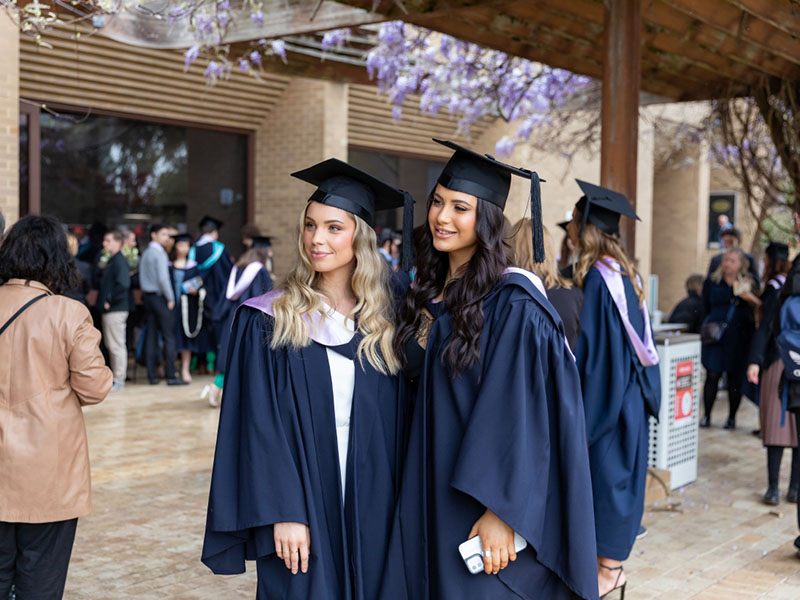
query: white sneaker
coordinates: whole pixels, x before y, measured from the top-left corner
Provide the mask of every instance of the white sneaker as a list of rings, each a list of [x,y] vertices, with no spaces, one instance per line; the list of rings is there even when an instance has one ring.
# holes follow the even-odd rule
[[[110,391],[113,392],[123,390],[125,386],[124,383],[117,382],[115,381],[112,385],[112,387]]]

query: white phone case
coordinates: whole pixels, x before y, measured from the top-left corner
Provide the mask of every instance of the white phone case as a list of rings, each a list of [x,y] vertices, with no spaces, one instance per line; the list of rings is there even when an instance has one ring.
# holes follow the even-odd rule
[[[476,574],[484,571],[483,553],[481,540],[479,536],[475,536],[459,545],[459,551],[468,569],[471,574]],[[517,553],[527,547],[527,541],[515,532],[514,539],[515,549]]]

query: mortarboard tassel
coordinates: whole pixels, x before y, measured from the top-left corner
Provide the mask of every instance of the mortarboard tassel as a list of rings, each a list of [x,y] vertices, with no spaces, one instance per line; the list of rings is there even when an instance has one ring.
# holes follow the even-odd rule
[[[411,194],[405,191],[401,191],[404,197],[402,232],[402,262],[401,267],[404,272],[408,273],[412,269],[414,257],[413,252],[413,229],[414,207],[414,200]]]
[[[541,203],[540,180],[537,172],[531,172],[531,178],[530,199],[532,231],[532,236],[534,263],[542,263],[545,259],[545,254],[542,224],[542,208]]]

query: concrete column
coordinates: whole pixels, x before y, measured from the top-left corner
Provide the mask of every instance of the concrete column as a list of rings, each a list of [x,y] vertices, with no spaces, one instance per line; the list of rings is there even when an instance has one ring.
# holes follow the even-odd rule
[[[19,31],[6,15],[0,15],[0,88],[0,211],[4,215],[7,228],[19,218]]]
[[[256,133],[255,150],[255,222],[265,235],[272,236],[275,255],[275,272],[282,277],[293,265],[296,254],[296,242],[299,215],[312,190],[310,185],[290,177],[291,173],[328,158],[347,160],[348,141],[347,132],[348,114],[347,85],[298,77],[293,79]]]

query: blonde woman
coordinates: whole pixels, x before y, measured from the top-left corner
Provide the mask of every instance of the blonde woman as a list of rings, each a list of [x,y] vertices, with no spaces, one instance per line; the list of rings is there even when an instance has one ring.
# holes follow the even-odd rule
[[[542,280],[549,300],[560,316],[564,325],[566,336],[570,347],[574,348],[580,329],[580,315],[583,305],[583,294],[582,290],[560,274],[559,267],[555,255],[552,251],[552,239],[546,227],[542,227],[545,252],[545,261],[538,263],[534,262],[531,244],[532,230],[531,220],[523,217],[513,228],[512,246],[515,254],[515,265],[534,273]]]
[[[257,561],[258,598],[307,599],[378,598],[395,500],[403,408],[398,391],[398,361],[392,349],[393,326],[388,267],[378,251],[373,225],[374,211],[407,205],[406,215],[413,215],[410,197],[346,163],[332,159],[292,175],[318,187],[301,213],[296,266],[277,290],[245,302],[233,320],[202,560],[217,574],[243,573],[246,559]]]
[[[624,598],[626,579],[622,565],[629,555],[639,528],[643,511],[648,449],[648,415],[658,415],[660,400],[660,380],[657,355],[640,279],[619,241],[619,222],[622,215],[638,218],[623,194],[584,182],[577,181],[585,194],[577,203],[567,230],[579,253],[574,272],[574,283],[583,289],[584,303],[581,315],[581,330],[575,349],[576,361],[581,378],[587,427],[597,545],[598,588],[602,599],[617,589]]]
[[[711,413],[717,393],[719,381],[723,372],[727,373],[729,413],[724,429],[735,429],[735,417],[741,400],[742,388],[746,372],[750,342],[755,329],[753,307],[760,305],[760,301],[754,294],[755,282],[749,274],[749,261],[739,248],[729,248],[723,254],[720,264],[704,282],[702,297],[704,317],[701,333],[703,340],[702,363],[708,373],[704,387],[704,415],[700,427],[711,427]],[[723,334],[713,338],[706,333],[712,327]]]

